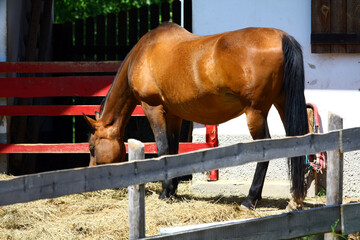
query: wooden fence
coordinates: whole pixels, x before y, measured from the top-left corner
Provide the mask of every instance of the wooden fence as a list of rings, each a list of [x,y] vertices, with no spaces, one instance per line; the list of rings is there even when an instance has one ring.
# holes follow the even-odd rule
[[[84,20],[80,18],[74,22],[69,22],[54,25],[54,53],[56,60],[65,61],[113,60],[124,59],[127,54],[142,36],[150,30],[156,28],[160,23],[170,21],[180,25],[181,21],[181,4],[180,0],[175,0],[170,3],[164,2],[161,4],[153,4],[149,6],[144,6],[140,8],[133,8],[127,11],[122,11],[117,14],[101,15],[94,17],[90,17]],[[192,30],[192,0],[184,0],[184,28],[191,32]]]
[[[314,154],[320,152],[337,150],[341,152],[353,151],[360,149],[360,128],[353,128],[349,129],[338,130],[323,134],[309,134],[304,136],[290,137],[280,139],[260,140],[204,150],[172,156],[167,156],[146,160],[139,160],[130,162],[86,168],[57,171],[19,177],[13,179],[0,181],[0,205],[4,205],[30,201],[46,198],[52,198],[70,194],[142,184],[153,181],[163,180],[203,171],[240,165],[251,162],[261,162],[284,157],[292,157],[307,154]],[[355,204],[329,206],[322,208],[289,213],[277,216],[262,218],[254,223],[255,220],[250,220],[243,223],[227,224],[221,227],[212,227],[205,229],[200,229],[182,233],[153,237],[153,239],[192,239],[196,238],[219,239],[225,238],[250,239],[290,238],[330,231],[330,227],[337,219],[341,221],[335,230],[347,233],[355,232],[360,230],[360,204]]]
[[[234,221],[230,223],[220,223],[214,226],[181,232],[173,234],[160,235],[141,239],[191,240],[194,239],[229,239],[252,240],[287,239],[298,238],[296,237],[307,236],[332,231],[331,227],[338,219],[340,220],[334,231],[348,234],[356,232],[360,230],[359,222],[360,220],[360,203],[353,203],[351,204],[335,205],[316,208],[308,210],[287,213],[255,219]]]
[[[7,62],[0,63],[0,73],[65,73],[71,75],[63,76],[34,76],[18,77],[0,78],[0,97],[4,97],[8,98],[15,97],[27,98],[32,97],[62,97],[66,96],[87,97],[105,97],[114,79],[114,76],[118,69],[121,63],[120,61],[108,61],[106,62]],[[70,116],[68,115],[78,116],[83,114],[90,115],[94,115],[95,111],[100,111],[100,105],[5,105],[0,107],[0,116]],[[11,144],[0,143],[0,154],[29,153],[89,153],[88,143],[70,143],[42,144],[38,143],[28,144],[23,143]],[[201,143],[181,142],[179,148],[180,153],[187,152],[199,149],[212,147],[216,146],[217,140],[217,127],[210,124],[207,128],[207,142]],[[145,153],[157,154],[156,143],[145,143]],[[133,116],[145,116],[141,106],[137,106],[132,115]],[[97,76],[88,76],[96,72]],[[76,76],[79,72],[83,76]],[[67,131],[63,129],[60,131]]]

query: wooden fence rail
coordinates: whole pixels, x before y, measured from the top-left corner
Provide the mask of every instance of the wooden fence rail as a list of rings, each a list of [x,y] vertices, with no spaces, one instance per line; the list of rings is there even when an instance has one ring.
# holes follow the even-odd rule
[[[70,194],[113,188],[117,188],[172,178],[199,172],[207,171],[215,169],[240,165],[247,163],[266,161],[278,158],[299,156],[306,154],[314,154],[320,152],[339,149],[341,145],[344,152],[360,149],[360,128],[351,128],[349,129],[339,130],[324,134],[310,134],[298,137],[290,137],[279,139],[261,140],[245,143],[239,143],[237,144],[173,156],[165,156],[142,161],[137,161],[115,164],[98,166],[89,168],[82,168],[22,176],[9,180],[0,181],[0,205],[4,205],[30,201],[46,198],[52,198]]]
[[[35,98],[46,97],[105,97],[110,88],[114,78],[115,74],[123,61],[99,61],[97,62],[4,62],[0,63],[0,73],[26,73],[25,77],[16,77],[0,78],[0,97],[15,97],[26,98],[31,97]],[[94,115],[95,111],[100,112],[100,105],[4,105],[0,107],[0,116],[65,116]],[[86,143],[37,144],[22,144],[24,143],[10,144],[0,143],[0,154],[31,153],[89,153],[88,144]],[[206,148],[214,147],[216,145],[210,140],[204,143],[193,143],[181,142],[179,148],[180,153]],[[155,143],[145,143],[145,153],[150,154],[158,153]],[[66,76],[27,76],[32,73],[56,73],[66,74]],[[145,116],[141,106],[137,106],[131,116]],[[210,125],[206,127],[208,135],[215,126]],[[80,72],[83,76],[77,76]],[[95,74],[98,76],[91,76]]]
[[[290,157],[338,149],[344,152],[360,149],[360,128],[350,128],[352,129],[339,130],[324,134],[309,134],[304,136],[240,143],[228,146],[173,156],[166,156],[142,161],[138,160],[126,163],[99,166],[90,168],[83,168],[43,173],[19,177],[13,179],[0,181],[0,205],[4,205],[25,202],[45,198],[52,198],[70,194],[98,190],[123,187],[176,177],[197,172],[207,171],[213,169],[245,164],[251,162],[266,161],[283,157]],[[174,234],[162,236],[155,236],[147,239],[205,239],[231,238],[244,239],[269,239],[290,238],[331,231],[330,226],[334,224],[337,219],[341,220],[340,225],[336,226],[335,231],[341,231],[345,234],[360,231],[360,204],[346,204],[314,209],[253,220],[237,223],[226,224]]]
[[[326,185],[327,198],[326,203],[327,207],[273,216],[262,218],[247,220],[237,220],[229,222],[205,224],[205,226],[197,225],[180,227],[180,229],[170,229],[166,232],[173,234],[146,238],[147,239],[255,239],[287,239],[291,238],[325,233],[323,237],[327,240],[335,240],[342,239],[338,233],[348,234],[360,231],[360,203],[342,205],[343,171],[343,149],[341,143],[344,141],[340,141],[339,149],[328,151],[327,186]],[[329,113],[329,130],[333,130],[342,129],[342,118],[335,114]],[[143,201],[142,205],[146,205]],[[342,137],[340,132],[340,139]]]
[[[144,238],[145,239],[187,240],[196,239],[231,239],[258,240],[281,239],[287,239],[316,234],[330,232],[332,231],[331,226],[335,226],[334,230],[348,234],[353,233],[360,230],[360,203],[346,204],[321,207],[312,209],[287,213],[255,219],[234,221],[230,223],[220,223],[214,226],[202,228],[171,234],[161,235]],[[341,219],[341,224],[335,225],[335,221]]]

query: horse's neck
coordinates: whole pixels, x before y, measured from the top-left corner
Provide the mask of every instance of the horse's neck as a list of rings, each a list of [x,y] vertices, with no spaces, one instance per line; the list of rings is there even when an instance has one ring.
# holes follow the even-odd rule
[[[120,132],[118,133],[122,135],[126,124],[136,104],[133,96],[131,91],[129,90],[129,86],[127,78],[127,64],[124,64],[116,76],[111,88],[106,98],[103,111],[101,116],[101,120],[105,126],[112,126]]]

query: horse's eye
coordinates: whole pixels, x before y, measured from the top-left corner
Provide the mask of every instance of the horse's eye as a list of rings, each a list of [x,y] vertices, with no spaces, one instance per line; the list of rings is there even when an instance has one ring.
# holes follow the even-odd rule
[[[95,152],[95,147],[93,146],[89,146],[90,153],[93,157],[95,154],[94,155]]]

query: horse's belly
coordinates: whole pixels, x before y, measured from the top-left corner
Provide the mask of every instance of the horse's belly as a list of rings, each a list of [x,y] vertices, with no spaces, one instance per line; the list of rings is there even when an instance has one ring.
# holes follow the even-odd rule
[[[168,109],[176,115],[184,119],[204,124],[219,124],[227,121],[240,115],[244,112],[244,105],[240,101],[240,100],[232,96],[226,97],[219,97],[205,98],[198,100],[180,104],[175,104]]]

